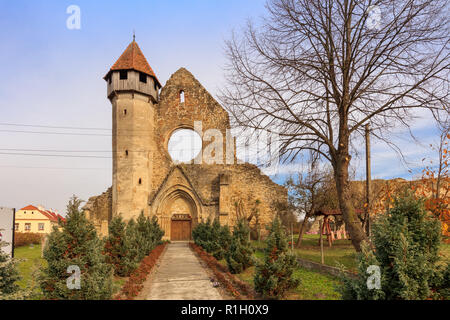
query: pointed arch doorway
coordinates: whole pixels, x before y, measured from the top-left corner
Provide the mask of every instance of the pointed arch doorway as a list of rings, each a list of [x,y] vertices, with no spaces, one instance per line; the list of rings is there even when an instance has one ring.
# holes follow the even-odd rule
[[[197,223],[199,206],[195,200],[195,196],[185,187],[178,185],[178,186],[171,188],[165,192],[158,207],[157,214],[160,220],[160,224],[164,231],[167,239],[174,241],[188,241],[192,239],[192,230]]]

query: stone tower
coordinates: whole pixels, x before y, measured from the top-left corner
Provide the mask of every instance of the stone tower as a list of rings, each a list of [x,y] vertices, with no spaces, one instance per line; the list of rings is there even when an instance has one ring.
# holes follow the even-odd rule
[[[112,139],[113,161],[112,210],[113,217],[119,214],[126,220],[136,217],[142,212],[148,216],[148,197],[152,187],[152,172],[153,158],[157,149],[155,138],[155,107],[159,99],[158,95],[161,85],[152,69],[134,39],[111,68],[104,78],[107,82],[107,95],[112,105]]]

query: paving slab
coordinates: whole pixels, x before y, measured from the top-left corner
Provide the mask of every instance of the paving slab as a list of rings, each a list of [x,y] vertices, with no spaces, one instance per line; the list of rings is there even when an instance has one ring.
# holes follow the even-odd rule
[[[155,271],[151,276],[148,293],[146,299],[149,300],[223,300],[218,289],[214,287],[207,272],[204,268],[195,254],[190,248],[188,242],[175,242],[168,244],[165,253],[160,257],[159,265]]]

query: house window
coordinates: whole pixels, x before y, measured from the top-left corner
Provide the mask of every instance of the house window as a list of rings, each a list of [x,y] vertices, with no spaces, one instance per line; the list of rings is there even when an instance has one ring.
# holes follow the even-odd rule
[[[19,229],[19,223],[15,223],[15,231],[18,231]]]
[[[143,73],[139,73],[139,78],[140,82],[147,83],[147,75]]]
[[[31,223],[25,223],[25,231],[30,231],[31,229]]]
[[[185,94],[183,90],[181,90],[180,93],[180,103],[184,103],[185,101]]]
[[[38,225],[38,229],[39,231],[43,231],[44,229],[44,223],[39,223]]]
[[[120,80],[127,80],[128,78],[128,72],[126,71],[120,71]]]

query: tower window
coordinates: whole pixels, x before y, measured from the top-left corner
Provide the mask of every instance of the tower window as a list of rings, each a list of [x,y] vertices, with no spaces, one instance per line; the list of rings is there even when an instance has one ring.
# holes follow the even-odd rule
[[[127,151],[126,149],[125,154],[127,157],[129,153],[128,154],[128,150]]]
[[[123,113],[125,114],[123,115],[127,115],[127,109],[124,109]]]
[[[139,73],[139,78],[140,82],[147,83],[147,75],[143,73]]]
[[[180,103],[184,103],[185,101],[185,94],[183,90],[181,90],[179,95],[180,99]]]
[[[139,179],[139,185],[143,184],[142,183],[142,179],[140,177]]]
[[[120,71],[120,80],[127,80],[128,78],[128,72],[126,71]]]

